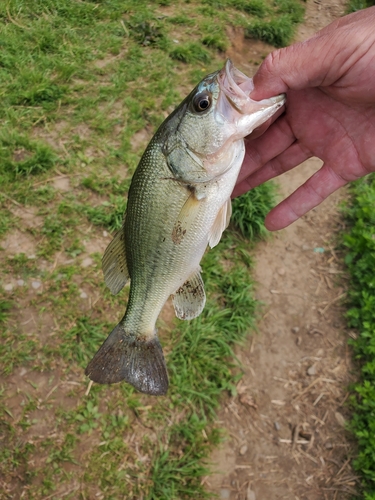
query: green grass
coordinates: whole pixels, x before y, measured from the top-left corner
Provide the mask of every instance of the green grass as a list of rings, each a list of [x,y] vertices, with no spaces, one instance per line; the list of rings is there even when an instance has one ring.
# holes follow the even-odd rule
[[[245,30],[246,36],[259,39],[277,47],[284,47],[291,43],[298,23],[302,22],[305,10],[303,4],[296,0],[274,0],[272,12],[264,12],[262,16],[258,14],[259,19],[255,19],[248,24]],[[266,14],[268,14],[265,19]]]
[[[239,10],[255,16],[260,18],[264,18],[268,14],[271,12],[270,7],[264,2],[260,0],[235,0],[231,3],[235,8]]]
[[[45,144],[36,141],[30,140],[27,136],[18,134],[16,132],[10,133],[4,130],[0,136],[0,175],[3,182],[12,181],[22,176],[26,176],[38,174],[49,171],[55,165],[58,159],[53,150]]]
[[[191,2],[120,0],[88,1],[50,0],[11,0],[0,4],[1,29],[0,36],[0,234],[3,247],[11,241],[13,250],[0,250],[0,284],[11,284],[12,290],[0,289],[0,371],[2,375],[0,390],[0,497],[33,500],[49,499],[104,498],[171,499],[210,498],[200,480],[207,474],[210,450],[221,439],[214,417],[223,393],[234,393],[242,370],[232,353],[235,344],[243,341],[254,326],[256,304],[252,295],[250,240],[263,232],[262,221],[271,204],[272,192],[264,186],[235,201],[233,223],[218,247],[206,255],[203,264],[208,300],[204,313],[194,322],[173,322],[162,314],[158,328],[166,353],[171,382],[168,397],[157,399],[137,394],[130,385],[94,386],[86,397],[87,380],[82,370],[125,309],[128,289],[115,298],[104,285],[99,261],[112,233],[121,226],[130,180],[146,144],[161,122],[204,75],[220,67],[229,44],[227,25],[245,28],[258,19],[268,22],[280,16],[291,16],[290,3],[230,0]]]
[[[264,226],[262,215],[264,206],[270,206],[272,198],[276,190],[274,185],[270,183],[259,186],[250,196],[243,196],[236,198],[232,201],[233,215],[232,213],[231,223],[247,238],[251,240],[256,238],[265,236],[267,232]]]
[[[345,261],[351,277],[348,298],[348,310],[347,315],[349,327],[354,329],[358,334],[357,338],[351,341],[355,355],[361,366],[361,380],[353,387],[354,393],[351,399],[351,405],[354,413],[350,426],[359,444],[359,455],[354,461],[354,468],[363,475],[363,489],[364,499],[375,499],[375,441],[374,437],[375,425],[375,281],[373,270],[375,265],[375,242],[374,238],[375,218],[374,206],[375,200],[375,179],[372,175],[355,183],[351,188],[351,199],[344,212],[348,225],[347,233],[342,236],[346,254]]]
[[[374,292],[375,284],[374,274],[375,258],[375,241],[374,237],[375,223],[375,178],[372,174],[352,184],[350,188],[350,199],[343,211],[347,224],[347,228],[342,238],[342,242],[345,249],[345,261],[350,277],[350,283],[347,303],[348,309],[347,314],[348,324],[353,330],[354,339],[350,341],[359,365],[360,379],[352,389],[353,393],[349,401],[353,414],[350,424],[350,428],[358,442],[358,456],[353,462],[353,467],[362,477],[362,495],[365,500],[375,500],[375,340],[375,296]],[[348,13],[375,5],[374,0],[350,0],[347,9]]]
[[[201,62],[206,63],[210,60],[210,55],[208,51],[200,44],[195,42],[188,42],[178,46],[172,50],[171,50],[170,54],[172,58],[183,62],[192,64],[197,62]],[[206,45],[210,45],[209,43],[205,43]]]
[[[370,7],[375,5],[375,1],[373,0],[350,0],[347,7],[347,13],[349,13],[357,11],[365,8]]]

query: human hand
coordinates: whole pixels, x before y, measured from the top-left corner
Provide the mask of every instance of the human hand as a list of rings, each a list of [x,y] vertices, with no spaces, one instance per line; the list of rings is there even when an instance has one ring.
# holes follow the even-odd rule
[[[355,13],[335,21],[308,40],[273,52],[265,60],[254,77],[255,88],[251,95],[253,99],[259,100],[283,93],[287,94],[286,110],[261,136],[251,140],[251,135],[246,141],[246,154],[233,196],[237,196],[260,184],[293,168],[312,156],[320,157],[324,163],[321,169],[267,215],[265,223],[268,230],[276,230],[287,226],[320,203],[338,188],[375,170],[375,6]]]

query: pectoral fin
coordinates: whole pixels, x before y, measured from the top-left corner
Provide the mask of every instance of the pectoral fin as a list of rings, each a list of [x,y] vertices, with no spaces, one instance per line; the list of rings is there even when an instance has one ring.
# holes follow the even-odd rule
[[[126,259],[124,228],[122,227],[116,234],[104,253],[102,260],[102,266],[105,282],[108,287],[113,294],[117,294],[121,290],[128,280],[129,276]]]
[[[221,208],[211,229],[209,235],[209,246],[212,248],[218,244],[221,238],[223,231],[228,227],[232,211],[231,199],[229,198],[224,204]]]
[[[176,315],[179,319],[186,320],[190,320],[195,318],[200,315],[204,307],[206,299],[204,288],[204,284],[200,274],[200,268],[172,295],[172,303],[173,303]]]
[[[194,189],[192,189],[189,196],[183,206],[178,216],[172,232],[172,239],[175,244],[180,244],[191,227],[197,216],[200,206],[200,200],[201,198],[197,199],[196,193]]]

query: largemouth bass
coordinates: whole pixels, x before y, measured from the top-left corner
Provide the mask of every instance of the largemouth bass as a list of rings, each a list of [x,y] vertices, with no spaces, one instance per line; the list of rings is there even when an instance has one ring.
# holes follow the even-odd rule
[[[170,295],[177,317],[184,320],[193,319],[201,313],[205,304],[205,293],[200,271],[200,261],[208,245],[212,248],[218,243],[231,215],[231,196],[245,153],[244,138],[274,114],[285,102],[284,94],[257,102],[250,99],[249,95],[253,88],[252,80],[242,73],[228,60],[223,69],[205,77],[159,128],[146,149],[134,174],[128,196],[128,202],[123,226],[106,249],[102,262],[105,281],[112,293],[117,294],[130,278],[130,294],[125,315],[109,336],[86,368],[86,374],[95,382],[109,384],[125,380],[141,392],[153,395],[164,395],[168,388],[168,374],[162,350],[155,327],[158,315]]]

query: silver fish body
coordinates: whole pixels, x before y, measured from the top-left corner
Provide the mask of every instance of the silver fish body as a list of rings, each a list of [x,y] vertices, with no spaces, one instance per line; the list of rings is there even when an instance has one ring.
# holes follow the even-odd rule
[[[206,77],[162,124],[147,147],[134,174],[129,192],[127,208],[123,226],[109,245],[103,257],[103,270],[106,283],[113,293],[118,293],[130,277],[130,294],[125,315],[106,340],[86,369],[86,374],[97,383],[112,383],[125,380],[142,392],[154,395],[166,394],[168,386],[168,375],[162,350],[156,334],[155,324],[158,316],[167,299],[171,295],[177,317],[181,319],[193,319],[202,312],[205,302],[204,286],[200,273],[200,261],[208,245],[212,248],[218,243],[229,222],[231,211],[231,196],[245,153],[244,138],[276,112],[285,102],[284,95],[258,102],[252,101],[249,97],[252,88],[252,80],[233,67],[232,62],[228,61],[223,69]]]

